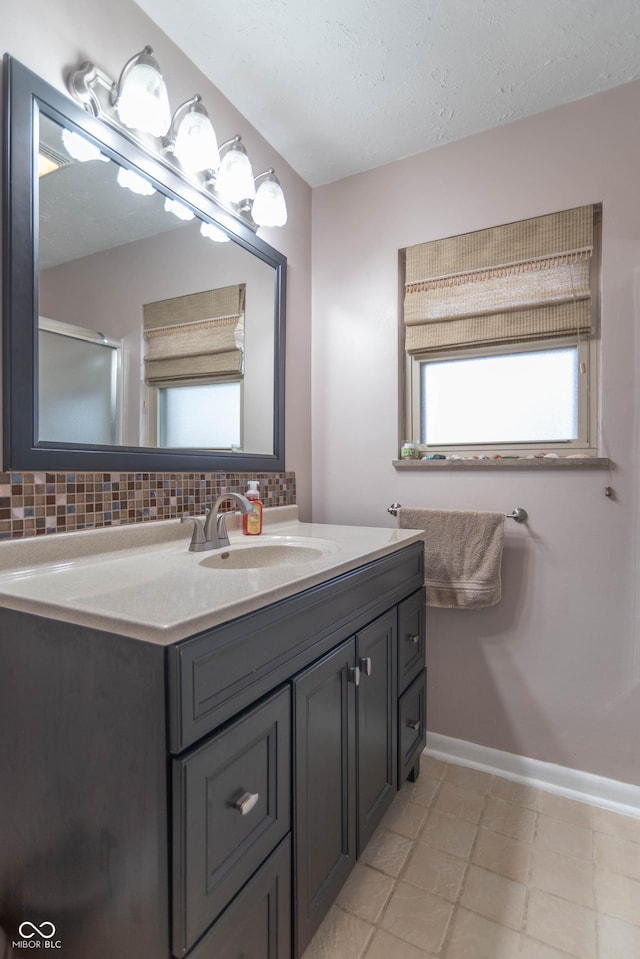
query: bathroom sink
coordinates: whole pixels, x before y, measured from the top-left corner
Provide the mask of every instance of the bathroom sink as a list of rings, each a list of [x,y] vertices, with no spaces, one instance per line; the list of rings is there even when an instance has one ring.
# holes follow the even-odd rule
[[[295,565],[315,560],[325,555],[326,550],[315,546],[308,546],[288,542],[284,543],[262,545],[232,545],[217,551],[200,562],[202,567],[214,569],[252,569]]]

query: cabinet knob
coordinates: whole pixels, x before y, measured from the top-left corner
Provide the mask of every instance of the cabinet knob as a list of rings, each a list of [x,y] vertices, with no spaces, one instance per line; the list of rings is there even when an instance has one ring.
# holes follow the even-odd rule
[[[359,666],[349,667],[349,682],[353,683],[355,686],[359,686],[360,682],[360,678],[361,672]]]
[[[407,635],[407,640],[414,645],[418,645],[420,641],[420,635],[418,634],[411,634]]]
[[[421,726],[421,721],[419,720],[409,720],[407,726],[408,724],[408,727],[415,731],[419,730]]]
[[[362,671],[366,676],[370,676],[372,672],[372,661],[371,657],[360,658],[360,667]]]
[[[243,816],[248,814],[255,806],[259,799],[259,793],[255,793],[245,792],[234,804],[234,806]]]

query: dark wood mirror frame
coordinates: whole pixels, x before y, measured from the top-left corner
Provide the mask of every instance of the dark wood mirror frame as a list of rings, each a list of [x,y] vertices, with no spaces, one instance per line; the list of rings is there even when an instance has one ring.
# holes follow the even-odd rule
[[[284,382],[286,257],[256,236],[252,230],[169,167],[102,120],[94,118],[67,96],[55,89],[6,53],[4,59],[3,222],[3,469],[8,470],[168,472],[263,471],[284,470]],[[39,110],[70,130],[80,132],[120,163],[141,171],[165,193],[193,208],[197,215],[223,228],[233,241],[274,268],[274,339],[273,454],[210,452],[205,450],[98,446],[38,441],[37,350],[38,285],[38,218],[34,193],[34,168],[36,152],[37,116]]]

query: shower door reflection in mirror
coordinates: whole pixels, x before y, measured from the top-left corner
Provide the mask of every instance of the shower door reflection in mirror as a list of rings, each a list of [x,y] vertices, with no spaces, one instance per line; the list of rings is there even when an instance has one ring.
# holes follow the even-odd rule
[[[122,344],[98,333],[40,317],[38,343],[39,369],[39,433],[41,438],[76,444],[96,443],[111,445],[121,442]]]

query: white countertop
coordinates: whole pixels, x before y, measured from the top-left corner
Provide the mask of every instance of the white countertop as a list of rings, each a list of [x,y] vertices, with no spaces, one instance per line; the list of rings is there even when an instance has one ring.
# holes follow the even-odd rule
[[[202,565],[219,551],[189,552],[191,527],[174,520],[2,542],[0,546],[0,606],[109,631],[164,645],[187,637],[307,589],[424,538],[422,531],[299,523],[297,507],[278,507],[266,510],[262,536],[243,537],[235,518],[229,520],[230,549],[297,543],[322,554],[290,565],[243,569],[212,569]]]

